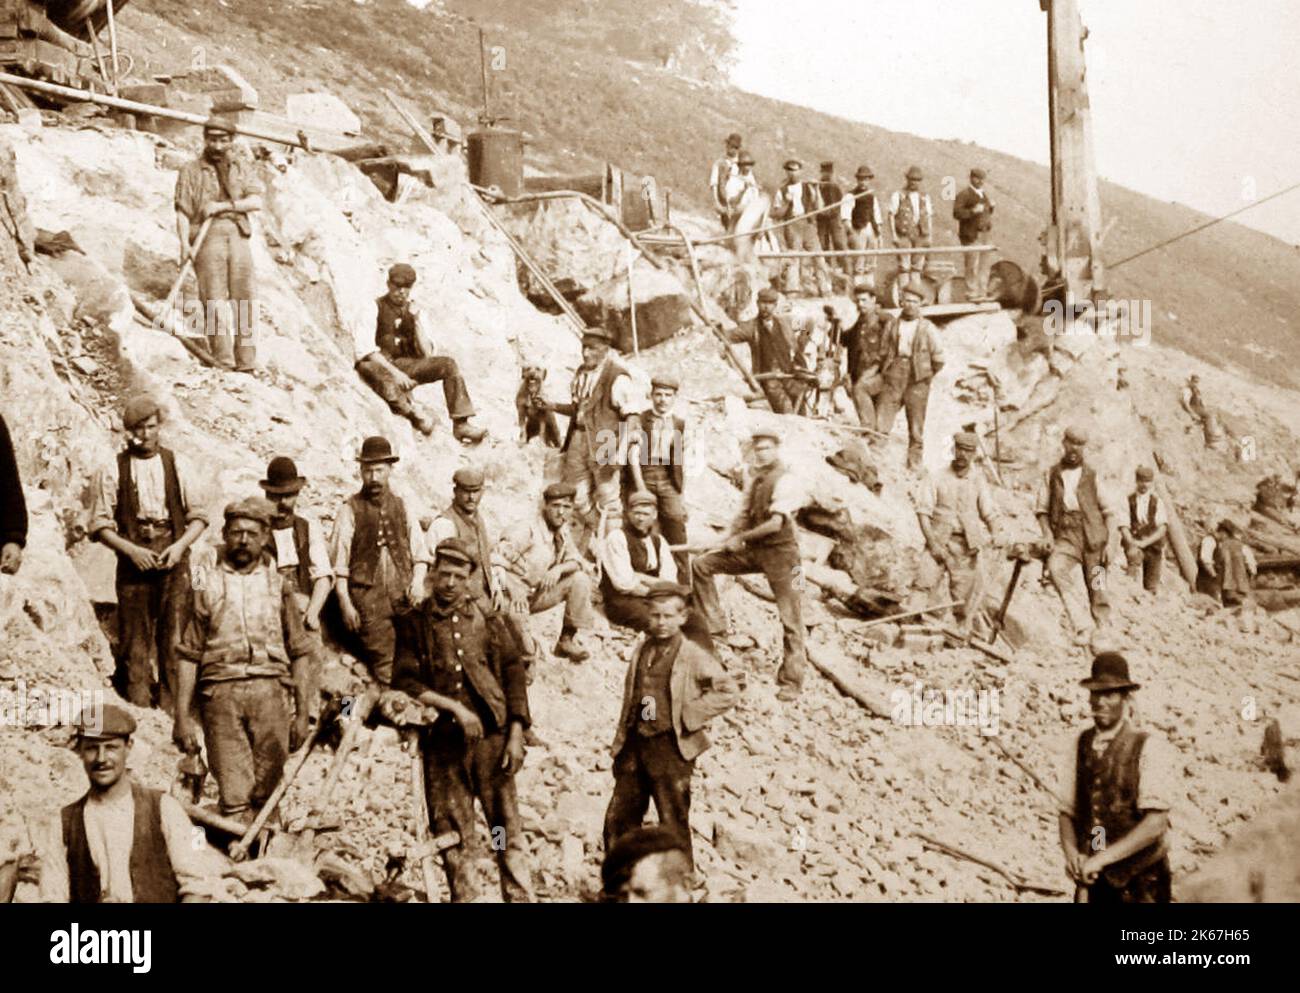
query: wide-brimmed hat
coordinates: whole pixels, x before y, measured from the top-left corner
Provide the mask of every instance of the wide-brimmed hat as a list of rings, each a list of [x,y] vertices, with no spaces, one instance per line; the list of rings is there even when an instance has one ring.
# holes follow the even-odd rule
[[[285,495],[298,493],[306,483],[306,479],[300,476],[292,459],[285,456],[276,456],[268,465],[265,479],[260,480],[259,484],[268,495]]]
[[[1080,686],[1091,691],[1135,690],[1140,688],[1140,684],[1133,681],[1130,677],[1127,660],[1118,652],[1105,652],[1097,655],[1093,659],[1090,678],[1080,681]]]
[[[363,463],[372,463],[383,462],[394,463],[399,461],[399,457],[392,452],[391,443],[383,436],[371,436],[364,440],[357,461]]]

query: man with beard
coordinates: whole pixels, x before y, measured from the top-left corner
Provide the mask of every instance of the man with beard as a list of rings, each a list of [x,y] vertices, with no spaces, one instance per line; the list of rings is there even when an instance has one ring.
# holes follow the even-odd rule
[[[189,755],[199,751],[198,734],[190,710],[197,688],[203,733],[209,763],[217,780],[222,814],[249,822],[278,784],[287,755],[307,739],[310,641],[306,639],[290,586],[284,582],[272,558],[264,554],[275,509],[264,498],[254,497],[226,506],[222,546],[197,557],[192,565],[193,604],[179,647],[179,687],[173,737],[177,746]],[[293,720],[287,709],[287,690],[293,691]]]
[[[475,824],[474,800],[478,798],[490,827],[499,870],[501,892],[505,902],[532,902],[531,884],[514,777],[523,764],[530,717],[524,666],[500,617],[484,615],[478,594],[470,589],[477,563],[469,546],[454,537],[440,541],[434,552],[430,600],[423,606],[403,613],[399,618],[393,687],[440,711],[434,723],[420,732],[430,826],[435,835],[455,831],[461,842],[441,853],[453,902],[471,902],[478,894],[475,864],[480,835]]]
[[[188,552],[208,521],[190,485],[194,478],[171,450],[160,445],[161,406],[150,396],[136,396],[126,404],[122,416],[127,435],[127,448],[118,454],[113,467],[98,473],[93,489],[88,534],[116,553],[117,638],[114,686],[133,706],[146,707],[157,704],[170,714],[176,690],[175,649],[188,591]]]
[[[358,457],[362,486],[360,492],[348,498],[338,510],[330,543],[336,594],[346,629],[360,636],[362,659],[377,682],[385,687],[391,684],[394,646],[393,616],[400,609],[423,600],[428,561],[425,541],[416,516],[410,514],[403,499],[391,491],[389,483],[392,467],[399,459],[383,436],[366,437]]]
[[[1094,658],[1090,677],[1079,684],[1089,691],[1094,726],[1071,739],[1069,748],[1063,749],[1058,771],[1059,833],[1068,875],[1087,891],[1088,904],[1167,903],[1171,901],[1171,877],[1167,841],[1171,804],[1175,789],[1175,757],[1162,735],[1136,727],[1131,710],[1131,694],[1141,687],[1130,679],[1127,660],[1118,653],[1101,653]]]
[[[901,313],[886,325],[881,344],[884,382],[877,407],[877,430],[886,435],[891,432],[900,407],[904,408],[908,429],[907,467],[915,470],[922,465],[925,422],[932,378],[943,367],[944,359],[937,328],[920,314],[924,294],[914,283],[903,289]]]
[[[219,366],[252,373],[255,360],[253,262],[250,248],[252,228],[248,215],[261,209],[263,186],[256,178],[252,164],[234,151],[235,132],[230,122],[214,117],[204,127],[204,151],[199,157],[183,165],[178,173],[174,200],[182,266],[192,260],[198,284],[209,351]],[[203,221],[211,222],[196,255],[194,243]]]
[[[1050,469],[1039,491],[1035,512],[1041,528],[1043,542],[1049,551],[1046,564],[1048,576],[1061,599],[1078,644],[1087,644],[1089,640],[1088,623],[1076,616],[1070,595],[1070,576],[1074,569],[1081,569],[1093,621],[1100,630],[1109,618],[1106,573],[1109,557],[1108,547],[1116,510],[1098,486],[1095,471],[1084,462],[1083,454],[1087,441],[1086,432],[1072,426],[1064,434],[1062,459]]]

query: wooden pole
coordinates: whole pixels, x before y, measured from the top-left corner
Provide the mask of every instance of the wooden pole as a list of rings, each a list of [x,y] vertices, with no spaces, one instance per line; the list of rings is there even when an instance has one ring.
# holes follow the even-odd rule
[[[628,242],[626,250],[627,260],[627,274],[629,314],[634,356],[639,357],[639,345],[636,312],[636,302],[633,285],[633,271],[635,260],[635,255],[632,244]]]
[[[835,258],[878,257],[903,255],[970,254],[997,250],[996,246],[978,245],[969,246],[946,246],[926,248],[897,248],[796,251],[792,250],[757,252],[756,257],[760,259],[793,259],[826,257]]]
[[[115,20],[114,0],[107,0],[106,12],[110,43],[111,61],[113,73],[114,90],[115,95],[120,77],[120,71]]]
[[[322,726],[318,723],[306,741],[291,759],[289,764],[282,773],[281,780],[240,839],[231,848],[229,854],[233,861],[240,862],[246,858],[250,847],[278,806],[289,787],[297,777],[319,738]]]

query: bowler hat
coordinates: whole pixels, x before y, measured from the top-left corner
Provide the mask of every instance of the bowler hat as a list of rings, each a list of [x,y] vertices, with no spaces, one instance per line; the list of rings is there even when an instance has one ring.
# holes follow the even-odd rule
[[[970,174],[972,179],[978,179],[982,180],[986,178],[986,171],[982,168],[977,167],[972,169]]]
[[[912,165],[907,171],[906,178],[919,180],[923,179],[923,170],[918,166]]]
[[[417,278],[416,272],[413,267],[405,263],[398,263],[389,268],[388,277],[389,283],[396,286],[412,286]]]
[[[467,466],[457,469],[452,478],[453,485],[459,489],[471,491],[480,490],[484,486],[485,478],[482,470],[476,467]]]
[[[123,425],[128,430],[133,429],[153,415],[161,415],[161,406],[155,398],[146,394],[141,394],[133,397],[125,404],[122,415]]]
[[[137,725],[135,719],[125,709],[113,704],[106,704],[96,707],[86,707],[82,709],[77,718],[75,726],[77,736],[81,739],[92,740],[130,737],[136,730]]]
[[[543,492],[543,500],[547,503],[563,499],[573,499],[576,494],[576,488],[571,484],[560,482],[549,485]]]
[[[472,550],[459,538],[451,537],[439,541],[434,552],[435,561],[441,559],[469,565],[473,570],[477,565],[477,560]]]
[[[1140,688],[1140,684],[1131,680],[1127,660],[1118,652],[1103,652],[1093,658],[1090,678],[1080,681],[1080,685],[1089,691],[1134,690]]]
[[[867,165],[862,165],[857,168],[855,175],[856,179],[867,179],[874,178],[874,173]]]
[[[390,443],[385,437],[379,436],[366,437],[356,461],[363,463],[387,462],[392,463],[399,461],[399,457],[393,454]]]
[[[300,476],[292,459],[285,456],[276,456],[268,465],[265,478],[258,483],[268,495],[279,495],[298,493],[306,483],[306,479]]]

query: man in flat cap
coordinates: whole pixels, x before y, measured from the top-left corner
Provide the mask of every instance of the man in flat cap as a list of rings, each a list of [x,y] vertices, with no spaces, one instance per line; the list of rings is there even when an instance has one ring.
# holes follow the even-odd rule
[[[654,375],[651,381],[651,410],[641,416],[642,432],[638,449],[639,459],[630,463],[624,482],[625,496],[646,490],[655,496],[660,532],[669,545],[686,545],[688,516],[684,501],[685,461],[684,419],[672,412],[680,389],[680,380],[675,373],[662,372]],[[679,574],[687,575],[687,556],[683,551],[675,554]]]
[[[582,361],[571,384],[571,400],[566,403],[548,403],[547,408],[568,416],[569,424],[563,446],[562,480],[576,488],[580,516],[590,538],[597,531],[600,514],[616,526],[621,516],[621,475],[628,463],[639,459],[640,417],[648,405],[644,378],[622,362],[613,349],[613,334],[603,327],[587,328],[582,339]]]
[[[897,248],[931,247],[932,241],[933,205],[930,195],[922,189],[923,173],[919,166],[914,165],[907,170],[904,188],[895,191],[890,200],[889,215],[893,246]],[[924,272],[928,258],[923,255],[900,254],[898,264],[900,273]]]
[[[188,593],[188,552],[207,526],[207,517],[193,483],[195,475],[172,451],[160,444],[161,407],[152,397],[141,395],[128,400],[122,415],[128,447],[117,455],[113,466],[96,474],[87,533],[116,553],[117,639],[114,685],[118,693],[137,707],[159,706],[170,714],[175,693],[175,649]]]
[[[734,707],[740,696],[735,682],[711,653],[684,637],[682,629],[687,620],[689,588],[670,582],[655,582],[647,588],[648,604],[647,633],[635,651],[625,679],[623,701],[612,747],[614,788],[604,820],[605,852],[612,852],[616,841],[630,830],[641,825],[653,798],[660,824],[676,832],[683,841],[689,857],[693,854],[689,821],[690,787],[696,758],[710,745],[705,730],[708,721]]]
[[[393,687],[440,711],[434,724],[420,730],[419,743],[423,760],[430,827],[435,835],[454,830],[462,840],[441,854],[453,903],[473,901],[480,892],[474,863],[482,844],[473,809],[476,797],[482,806],[493,839],[503,899],[507,902],[532,902],[532,889],[514,778],[525,758],[525,735],[530,725],[526,672],[513,638],[499,615],[486,615],[473,588],[478,563],[470,546],[455,537],[441,540],[434,551],[430,600],[399,615]]]
[[[1120,653],[1108,652],[1095,656],[1090,677],[1079,684],[1088,691],[1094,726],[1071,738],[1068,747],[1062,749],[1058,772],[1059,830],[1068,875],[1086,892],[1088,904],[1167,903],[1171,901],[1171,877],[1167,839],[1172,801],[1176,790],[1175,755],[1161,734],[1136,726],[1130,695],[1140,687],[1130,678],[1127,660]]]
[[[668,547],[668,543],[655,527],[659,502],[653,493],[643,490],[632,493],[627,500],[627,509],[622,528],[606,535],[600,552],[602,597],[606,616],[611,622],[645,631],[648,606],[645,598],[652,584],[663,581],[674,583],[679,579],[677,565]]]
[[[854,300],[857,307],[858,315],[853,325],[842,332],[841,340],[845,353],[850,396],[861,425],[873,431],[877,429],[877,401],[883,391],[885,383],[882,371],[885,357],[883,349],[886,322],[880,311],[875,293],[870,285],[864,282],[854,288]]]
[[[882,227],[882,216],[879,198],[873,188],[874,174],[868,165],[858,166],[855,175],[855,184],[850,195],[841,200],[841,218],[847,232],[848,247],[852,249],[879,249]],[[873,287],[876,268],[876,257],[857,257],[852,260],[852,273],[856,276],[868,276]]]
[[[1213,535],[1206,534],[1198,549],[1199,568],[1197,590],[1213,597],[1229,608],[1240,606],[1250,598],[1258,567],[1252,548],[1242,541],[1240,529],[1232,520],[1224,519],[1219,521]]]
[[[412,306],[410,294],[416,279],[416,270],[407,263],[397,263],[390,268],[387,279],[387,292],[376,300],[374,325],[364,322],[355,328],[354,351],[357,372],[366,383],[387,402],[394,413],[408,419],[417,430],[426,435],[432,434],[436,422],[414,404],[413,392],[418,385],[442,382],[448,414],[453,423],[453,438],[467,444],[478,444],[487,433],[470,422],[476,412],[454,357],[437,355],[425,312]]]
[[[920,313],[925,297],[916,276],[901,291],[901,312],[886,324],[881,342],[883,384],[877,402],[877,431],[887,435],[891,432],[900,408],[904,411],[908,429],[907,465],[909,469],[920,469],[923,460],[925,424],[932,380],[945,363],[938,328]]]
[[[726,208],[724,227],[727,233],[735,233],[739,221],[751,207],[762,195],[762,190],[758,180],[753,171],[755,160],[752,154],[742,149],[737,160],[737,170],[726,183],[724,188]],[[747,246],[753,238],[739,238],[732,241],[731,246],[738,254],[742,254],[742,246]]]
[[[818,252],[820,248],[817,227],[817,212],[822,206],[818,184],[802,179],[802,163],[795,159],[790,159],[784,164],[785,178],[774,197],[769,216],[773,221],[790,221],[780,228],[786,251]],[[784,270],[784,289],[787,294],[798,291],[802,281],[802,289],[806,296],[829,295],[830,281],[825,259],[819,255],[813,258],[787,260]]]
[[[742,136],[738,133],[731,133],[725,140],[724,155],[713,163],[709,180],[710,194],[714,206],[724,230],[729,233],[734,227],[729,198],[729,186],[739,171],[739,158],[743,142]]]
[[[757,292],[757,313],[753,321],[738,323],[729,333],[730,341],[750,345],[751,369],[756,376],[772,374],[783,378],[761,378],[759,382],[774,413],[794,413],[807,388],[806,381],[796,377],[796,371],[804,369],[804,360],[797,347],[797,337],[789,318],[776,312],[780,294],[772,287],[765,287]]]
[[[19,569],[28,534],[28,517],[26,503],[14,449],[5,419],[0,415],[0,574],[15,574]]]
[[[727,625],[713,576],[764,573],[773,594],[783,632],[783,660],[777,675],[779,701],[793,701],[801,691],[806,664],[800,594],[803,583],[800,553],[794,517],[803,502],[798,482],[780,460],[780,439],[774,431],[758,430],[751,437],[755,469],[732,533],[720,549],[696,557],[693,562],[694,588],[700,610],[713,638],[725,636]]]
[[[410,512],[404,499],[390,489],[392,466],[400,460],[385,437],[373,436],[366,438],[357,459],[362,485],[360,491],[344,501],[336,514],[330,546],[336,593],[345,628],[359,636],[362,658],[376,682],[385,687],[391,683],[394,645],[393,617],[397,611],[422,600],[429,561],[428,551],[417,515]]]
[[[539,653],[528,626],[529,607],[526,599],[514,599],[505,579],[505,568],[492,556],[496,543],[489,535],[479,508],[484,491],[485,479],[482,469],[465,465],[456,470],[452,477],[453,489],[451,504],[431,521],[425,533],[425,541],[427,549],[435,549],[444,539],[457,538],[473,551],[477,566],[470,581],[470,589],[476,596],[485,615],[499,614],[516,639],[523,663],[529,670]]]
[[[235,148],[235,134],[229,121],[213,117],[204,128],[204,149],[200,156],[182,166],[178,173],[174,200],[181,264],[194,263],[209,351],[218,365],[252,373],[255,360],[255,331],[254,272],[251,249],[252,226],[249,215],[262,209],[263,184],[257,178],[255,165]],[[202,243],[196,244],[202,223],[210,222]]]
[[[280,781],[285,760],[308,736],[311,642],[306,636],[291,586],[284,582],[273,558],[266,552],[275,508],[264,497],[251,497],[226,506],[222,546],[204,549],[192,562],[193,605],[178,648],[180,663],[174,739],[180,750],[190,755],[199,751],[198,730],[190,711],[197,691],[207,761],[218,782],[222,814],[250,822]]]
[[[662,824],[638,826],[619,837],[607,851],[602,867],[603,897],[609,903],[691,903],[692,868],[686,841],[674,830]]]
[[[114,704],[98,703],[84,707],[78,719],[73,747],[81,760],[90,786],[86,794],[61,809],[57,850],[24,855],[18,862],[0,866],[0,903],[11,902],[18,881],[39,886],[41,901],[78,904],[196,902],[209,895],[193,841],[194,828],[175,797],[140,785],[126,768],[137,723],[127,710]]]
[[[958,236],[961,246],[987,245],[991,239],[992,217],[994,205],[984,188],[986,175],[982,168],[973,168],[970,173],[969,186],[957,194],[954,204],[953,216],[958,222]],[[992,262],[992,252],[969,252],[965,256],[965,281],[969,300],[974,301],[987,300],[988,275]]]
[[[842,215],[844,210],[845,197],[843,188],[834,176],[834,162],[827,161],[821,163],[818,191],[822,206],[827,207],[840,204],[840,210],[829,210],[816,215],[819,245],[825,251],[842,251],[847,248],[846,229]],[[852,273],[852,260],[847,257],[839,257],[835,262],[851,279]]]
[[[1048,576],[1061,599],[1078,644],[1089,642],[1088,620],[1076,615],[1070,594],[1070,577],[1076,568],[1081,570],[1093,621],[1098,629],[1103,628],[1109,618],[1106,569],[1109,563],[1109,544],[1116,513],[1107,493],[1098,486],[1095,470],[1083,461],[1087,435],[1080,427],[1069,427],[1063,436],[1063,458],[1049,470],[1039,490],[1035,512],[1041,528],[1043,542],[1050,551],[1046,564]]]
[[[918,586],[929,593],[931,603],[952,600],[961,602],[954,612],[960,625],[968,630],[982,590],[979,555],[987,543],[979,525],[981,520],[992,538],[999,528],[996,509],[983,476],[972,469],[979,443],[975,433],[962,431],[954,436],[954,458],[938,472],[926,474],[918,491],[916,513],[929,555],[918,574]],[[950,595],[942,595],[946,579]]]
[[[1144,590],[1154,593],[1158,590],[1163,563],[1166,536],[1168,529],[1168,518],[1164,503],[1153,490],[1154,472],[1149,466],[1139,466],[1135,472],[1136,488],[1128,497],[1128,521],[1118,526],[1126,556],[1129,576],[1136,578],[1140,569]]]
[[[563,602],[564,612],[560,636],[553,650],[555,655],[580,663],[591,654],[581,643],[581,633],[590,629],[593,621],[591,600],[594,586],[594,571],[580,552],[571,533],[575,489],[571,484],[559,482],[545,488],[540,515],[507,528],[499,542],[499,554],[506,571],[505,580],[515,601],[527,603],[531,614],[543,613]]]

